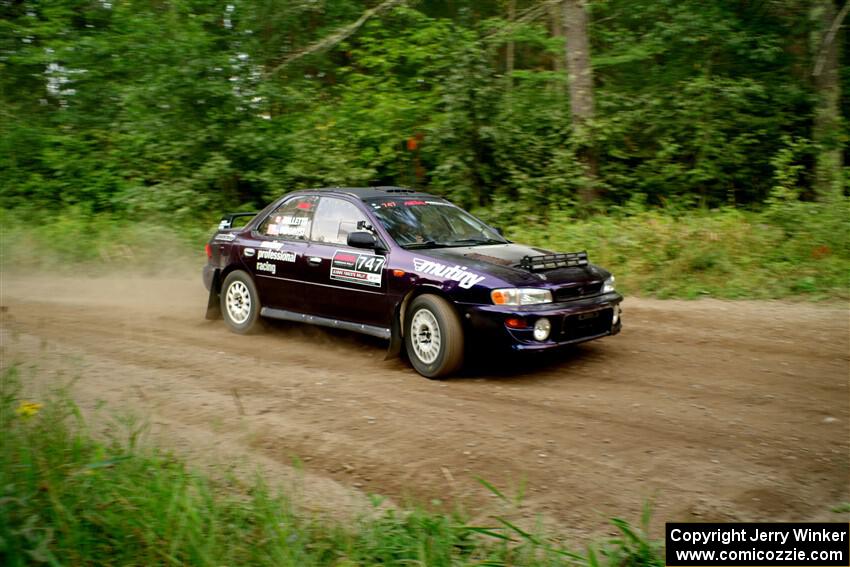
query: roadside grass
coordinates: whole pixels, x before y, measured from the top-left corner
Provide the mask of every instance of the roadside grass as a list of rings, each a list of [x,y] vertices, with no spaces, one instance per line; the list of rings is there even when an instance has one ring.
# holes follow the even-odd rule
[[[376,511],[344,525],[301,513],[284,497],[259,479],[250,486],[213,480],[187,466],[176,456],[138,443],[138,429],[130,429],[120,438],[114,435],[107,441],[95,440],[67,392],[57,391],[39,402],[21,399],[20,367],[12,365],[0,374],[0,531],[0,564],[11,567],[36,564],[59,565],[256,565],[295,566],[426,565],[431,566],[492,565],[590,566],[663,565],[659,545],[621,519],[612,521],[622,535],[592,546],[584,554],[567,550],[541,534],[528,532],[504,518],[494,516],[488,526],[470,525],[460,513],[440,514],[417,509]]]
[[[844,198],[832,203],[774,202],[759,213],[730,208],[714,210],[648,209],[637,204],[615,209],[606,214],[580,219],[562,211],[551,211],[545,219],[535,217],[517,218],[504,229],[512,240],[558,251],[587,250],[591,260],[616,274],[619,289],[629,295],[689,299],[701,297],[766,299],[791,298],[818,300],[850,297],[850,199]],[[159,273],[177,266],[200,266],[204,263],[203,245],[214,229],[216,217],[207,215],[193,224],[130,221],[111,216],[86,214],[75,208],[38,220],[25,220],[13,211],[0,211],[0,270],[44,269],[69,273],[97,273],[117,269]],[[480,210],[479,215],[499,225],[499,217]]]
[[[532,243],[556,251],[587,250],[591,261],[612,271],[617,278],[618,288],[627,294],[666,298],[684,298],[711,297],[733,299],[770,299],[796,297],[814,300],[850,297],[850,200],[844,199],[835,203],[780,203],[758,213],[734,209],[674,211],[653,209],[619,210],[609,215],[580,220],[555,214],[544,226],[531,222],[509,228],[507,233],[513,240]]]
[[[69,208],[61,213],[38,216],[0,209],[0,270],[7,271],[47,270],[62,273],[100,273],[115,270],[131,270],[137,272],[158,273],[188,261],[194,261],[199,269],[205,259],[203,250],[204,242],[213,233],[214,219],[210,218],[198,225],[169,225],[164,222],[149,222],[133,221],[106,214],[93,215],[76,208]]]

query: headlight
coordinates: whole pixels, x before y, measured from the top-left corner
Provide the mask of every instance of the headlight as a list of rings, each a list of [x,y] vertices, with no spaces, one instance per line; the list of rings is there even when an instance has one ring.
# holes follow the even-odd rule
[[[609,293],[615,291],[615,278],[613,275],[604,281],[602,289],[602,293]]]
[[[530,305],[548,303],[552,303],[552,295],[550,291],[546,290],[530,288],[507,288],[505,289],[496,289],[491,292],[491,298],[494,304],[499,305]]]

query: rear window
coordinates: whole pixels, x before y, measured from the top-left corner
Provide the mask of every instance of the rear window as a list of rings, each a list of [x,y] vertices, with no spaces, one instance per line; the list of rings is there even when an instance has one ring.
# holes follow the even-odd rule
[[[286,201],[279,207],[267,216],[258,228],[258,232],[264,236],[292,240],[307,240],[310,234],[314,213],[318,200],[318,196],[306,196],[291,199]]]

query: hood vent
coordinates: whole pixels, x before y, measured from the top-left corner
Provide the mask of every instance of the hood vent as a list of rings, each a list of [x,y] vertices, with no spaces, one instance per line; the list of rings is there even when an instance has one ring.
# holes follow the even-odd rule
[[[509,259],[501,258],[495,256],[482,254],[478,253],[470,253],[463,255],[468,258],[489,263],[504,266],[509,266],[513,265],[513,261]]]

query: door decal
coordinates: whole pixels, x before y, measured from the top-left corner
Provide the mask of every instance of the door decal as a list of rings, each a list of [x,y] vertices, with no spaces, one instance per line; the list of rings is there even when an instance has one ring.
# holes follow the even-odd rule
[[[342,251],[336,251],[331,263],[330,274],[330,279],[363,285],[377,287],[381,286],[383,270],[386,258],[381,256],[366,254],[360,254]]]

